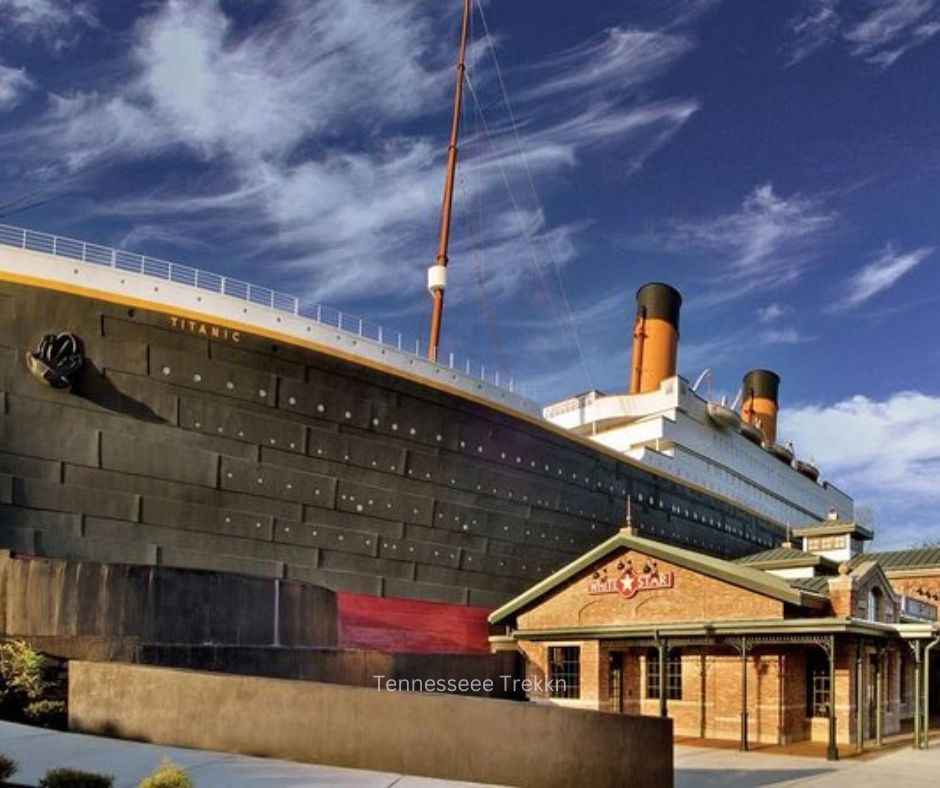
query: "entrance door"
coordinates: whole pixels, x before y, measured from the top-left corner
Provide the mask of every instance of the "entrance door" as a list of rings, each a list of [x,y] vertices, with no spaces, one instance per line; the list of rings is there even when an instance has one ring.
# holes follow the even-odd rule
[[[876,730],[877,722],[876,718],[877,710],[877,703],[876,682],[877,660],[877,656],[870,656],[868,667],[867,696],[867,737],[873,739],[876,735]]]
[[[622,713],[624,709],[624,702],[623,698],[624,688],[624,652],[620,651],[615,651],[610,654],[609,683],[608,684],[611,709],[617,713]]]

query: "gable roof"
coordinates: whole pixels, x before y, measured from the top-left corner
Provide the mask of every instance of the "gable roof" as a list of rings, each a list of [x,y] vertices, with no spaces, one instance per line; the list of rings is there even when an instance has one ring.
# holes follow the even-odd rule
[[[632,534],[627,528],[622,530],[569,564],[531,587],[490,614],[488,618],[490,623],[497,623],[531,605],[567,581],[615,551],[622,549],[634,550],[650,556],[790,604],[806,607],[821,608],[826,605],[825,597],[794,587],[785,580],[761,570]]]

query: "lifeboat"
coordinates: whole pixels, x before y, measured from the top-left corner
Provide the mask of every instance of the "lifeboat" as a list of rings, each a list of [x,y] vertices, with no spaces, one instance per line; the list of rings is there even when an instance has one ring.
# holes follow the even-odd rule
[[[710,419],[720,427],[729,429],[738,430],[740,426],[740,417],[736,411],[725,405],[715,402],[709,402],[707,405],[707,411]]]
[[[800,460],[793,460],[792,467],[798,472],[815,482],[819,477],[819,469],[814,465],[812,463]]]
[[[760,446],[764,441],[764,437],[760,428],[753,424],[742,421],[740,425],[740,432],[745,437]]]
[[[762,448],[767,451],[779,460],[790,465],[794,459],[794,453],[792,449],[786,446],[774,442],[764,441],[761,444]]]

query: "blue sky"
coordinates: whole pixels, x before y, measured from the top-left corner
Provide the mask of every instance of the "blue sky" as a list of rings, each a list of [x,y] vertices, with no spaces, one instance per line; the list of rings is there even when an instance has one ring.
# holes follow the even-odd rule
[[[647,280],[668,280],[685,294],[679,367],[689,379],[711,367],[714,393],[734,395],[743,372],[758,365],[782,375],[783,436],[820,464],[824,475],[873,508],[881,546],[940,539],[940,345],[940,87],[940,0],[818,0],[781,3],[723,2],[491,0],[476,8],[444,332],[445,345],[510,370],[543,402],[592,387],[610,391],[626,386],[633,292]],[[0,0],[0,204],[5,222],[129,248],[229,274],[338,307],[424,339],[429,312],[424,271],[434,256],[460,2],[435,0],[172,2]]]

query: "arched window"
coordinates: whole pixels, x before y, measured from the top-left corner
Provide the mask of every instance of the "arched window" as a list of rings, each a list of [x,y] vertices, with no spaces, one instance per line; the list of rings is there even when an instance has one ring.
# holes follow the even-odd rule
[[[869,590],[868,597],[868,606],[867,615],[869,621],[880,621],[884,619],[884,602],[882,590],[878,587],[874,587]]]

